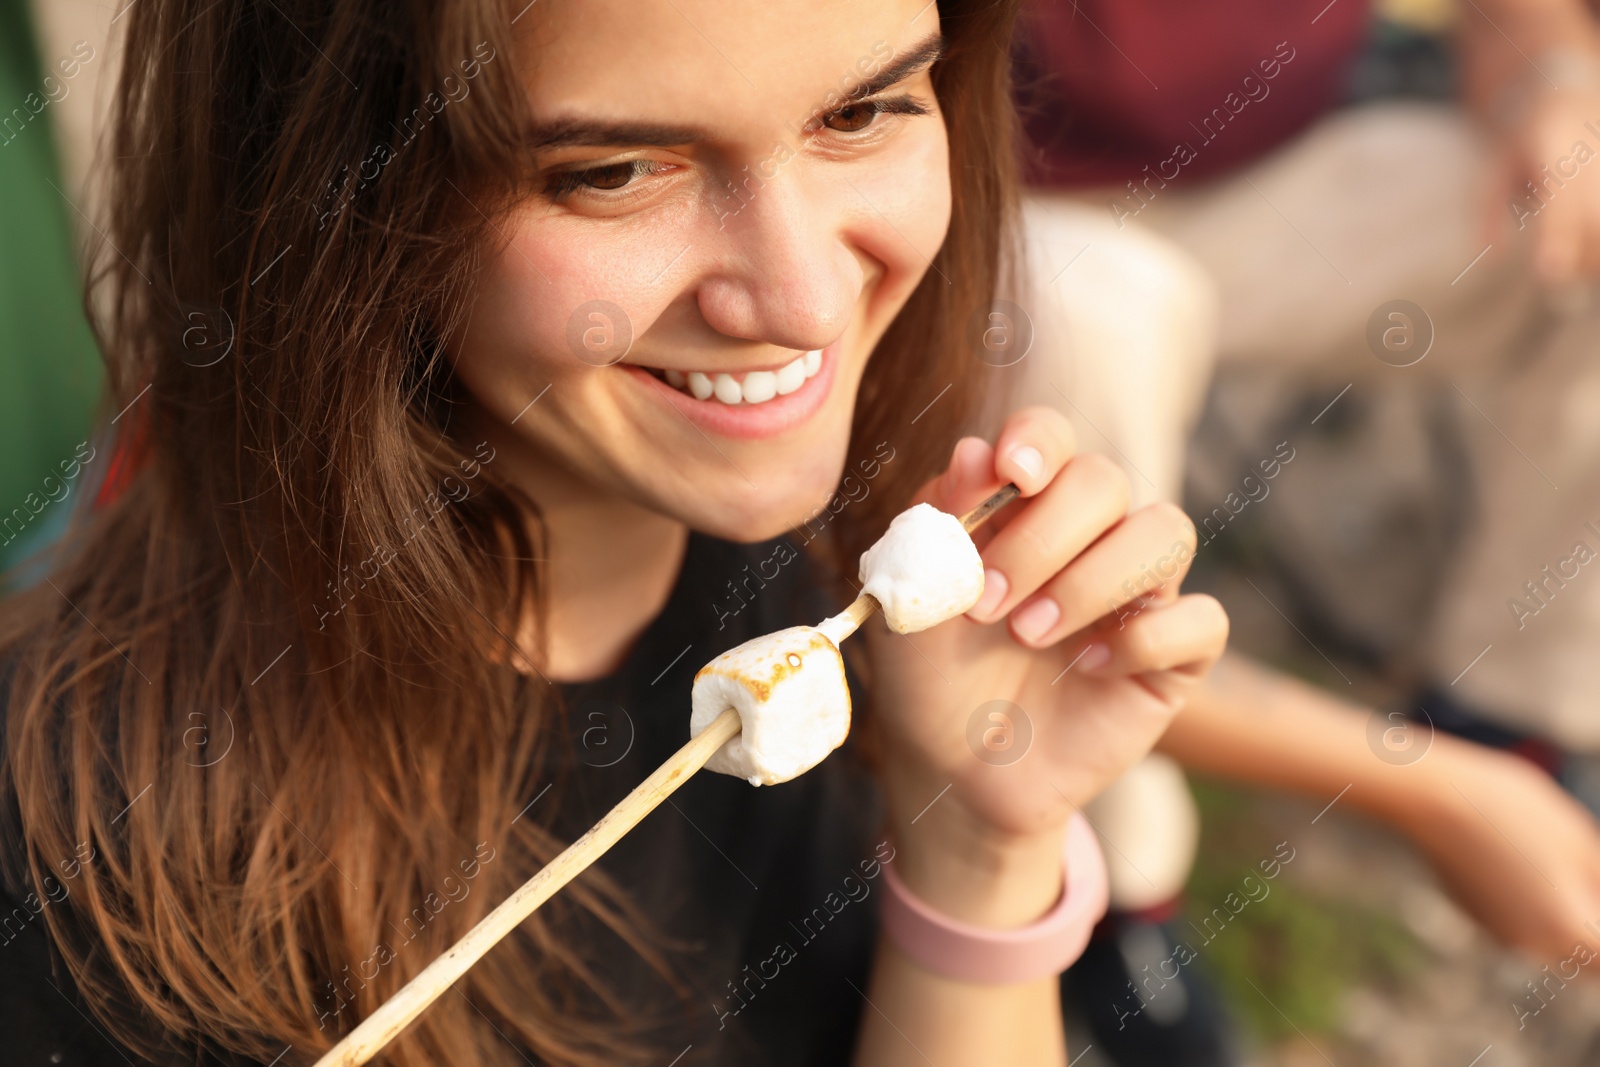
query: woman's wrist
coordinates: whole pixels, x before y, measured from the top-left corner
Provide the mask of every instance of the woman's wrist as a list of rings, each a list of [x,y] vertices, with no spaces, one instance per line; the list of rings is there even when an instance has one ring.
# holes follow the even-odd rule
[[[892,864],[885,871],[885,896],[880,917],[886,941],[902,954],[926,970],[958,982],[991,985],[1017,985],[1053,980],[1080,958],[1109,902],[1105,863],[1092,829],[1080,814],[1068,820],[1060,861],[1065,866],[1064,885],[1048,912],[1021,926],[1000,927],[963,921],[933,907],[908,889]]]
[[[1062,850],[1066,823],[1027,833],[1005,832],[984,823],[948,794],[913,821],[890,818],[890,833],[897,854],[894,861],[899,878],[918,899],[948,917],[976,925],[1009,928],[1027,926],[1048,912],[1059,901],[1064,885]]]

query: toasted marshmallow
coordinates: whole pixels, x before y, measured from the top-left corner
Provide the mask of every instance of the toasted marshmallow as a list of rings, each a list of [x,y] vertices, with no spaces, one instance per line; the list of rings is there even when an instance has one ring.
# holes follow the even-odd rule
[[[896,516],[883,536],[861,556],[859,574],[863,592],[870,594],[880,603],[888,626],[899,634],[915,633],[966,612],[980,600],[984,587],[984,567],[976,547],[958,518],[922,502]]]
[[[691,736],[697,736],[729,706],[738,711],[742,731],[707,761],[706,768],[748,780],[753,785],[772,785],[793,779],[819,763],[848,737],[852,704],[838,647],[823,632],[803,625],[755,638],[713,659],[696,674],[692,694]]]

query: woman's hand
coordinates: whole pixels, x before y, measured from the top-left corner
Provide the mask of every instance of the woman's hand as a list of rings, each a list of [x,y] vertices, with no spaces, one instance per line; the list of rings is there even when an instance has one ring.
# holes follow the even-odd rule
[[[962,514],[1010,480],[1024,495],[975,534],[987,571],[985,598],[966,616],[905,638],[877,622],[867,628],[873,691],[885,748],[891,827],[905,882],[930,904],[957,917],[998,925],[1024,925],[1049,908],[1060,892],[1062,833],[1070,815],[1148,751],[1224,647],[1229,624],[1213,598],[1176,594],[1194,552],[1195,527],[1177,507],[1161,504],[1128,514],[1128,483],[1116,465],[1097,455],[1075,456],[1071,425],[1054,410],[1034,407],[1014,414],[994,447],[974,437],[958,443],[946,473],[925,487],[919,499],[953,514]]]

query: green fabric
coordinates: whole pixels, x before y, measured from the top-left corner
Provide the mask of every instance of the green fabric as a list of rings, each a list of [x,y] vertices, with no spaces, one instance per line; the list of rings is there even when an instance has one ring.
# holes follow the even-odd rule
[[[61,496],[63,461],[71,471],[78,444],[87,438],[102,389],[103,368],[82,310],[79,269],[70,219],[77,214],[57,190],[65,188],[57,168],[48,99],[25,0],[0,0],[0,518],[12,521],[1,528],[0,567],[11,567],[55,533],[95,472],[93,464],[72,481],[70,494],[53,503],[49,496]],[[55,81],[71,92],[84,90],[58,73]]]

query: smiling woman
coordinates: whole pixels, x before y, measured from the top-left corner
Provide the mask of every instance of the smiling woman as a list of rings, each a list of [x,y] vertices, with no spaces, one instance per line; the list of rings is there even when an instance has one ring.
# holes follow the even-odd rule
[[[854,744],[782,787],[702,776],[486,957],[384,1053],[392,1065],[856,1062],[1066,1063],[1057,992],[1059,914],[1085,911],[1062,864],[1070,812],[1147,749],[1220,649],[1227,624],[1212,602],[1159,587],[1127,629],[1096,630],[1126,568],[1194,534],[1170,508],[1126,515],[1127,488],[1045,411],[1018,412],[995,443],[957,438],[986,381],[962,334],[991,299],[1003,265],[1011,194],[1007,2],[556,0],[508,8],[492,0],[144,0],[132,7],[111,142],[109,239],[93,277],[118,423],[103,430],[127,479],[77,523],[46,584],[0,607],[0,678],[6,683],[0,790],[0,866],[7,898],[26,900],[62,856],[93,847],[72,894],[0,951],[0,1034],[26,1062],[311,1063],[684,743],[694,667],[745,640],[834,612],[860,552],[913,500],[959,515],[1010,481],[1023,493],[984,533],[985,601],[907,644],[881,627],[864,631],[875,775]],[[888,835],[898,893],[917,895],[915,914],[980,955],[1007,939],[1046,963],[987,986],[876,933],[871,908],[843,912],[734,1023],[705,1010]],[[1003,696],[1038,716],[1035,756],[1003,770],[973,758],[963,738],[970,707]],[[714,602],[834,495],[847,468],[876,479],[732,614]],[[391,942],[474,842],[496,851],[468,896]],[[628,714],[629,750],[599,767],[570,744],[596,701]],[[198,367],[177,342],[195,307],[235,324],[230,352]],[[224,757],[182,759],[192,717],[221,708],[239,733]],[[473,489],[420,525],[408,519],[438,486],[472,469]],[[434,109],[427,101],[476,58],[471,92]],[[331,612],[327,598],[355,568],[365,585]]]
[[[460,381],[503,427],[547,383],[561,403],[513,433],[588,481],[613,486],[643,507],[688,518],[697,529],[742,539],[771,536],[791,526],[798,501],[816,507],[837,483],[869,357],[918,285],[943,314],[972,306],[973,293],[935,291],[953,272],[928,270],[951,221],[950,145],[932,70],[945,42],[932,15],[884,3],[851,10],[839,23],[771,11],[735,34],[727,15],[707,9],[703,21],[667,5],[548,9],[524,25],[524,48],[542,58],[526,75],[533,192],[500,223],[506,238],[479,274],[472,321],[450,347]],[[600,373],[569,355],[564,340],[572,311],[593,301],[606,301],[633,340],[622,360]],[[946,381],[969,374],[953,344],[900,347],[892,342],[877,354],[891,377],[903,359]],[[718,213],[727,183],[772,155],[775,142],[787,151],[780,178],[751,193],[736,217]],[[887,41],[892,56],[838,108],[819,109],[876,41]],[[692,55],[711,65],[702,78],[686,78],[662,57]],[[977,279],[956,245],[944,254],[969,285]],[[790,58],[775,62],[777,37]]]

